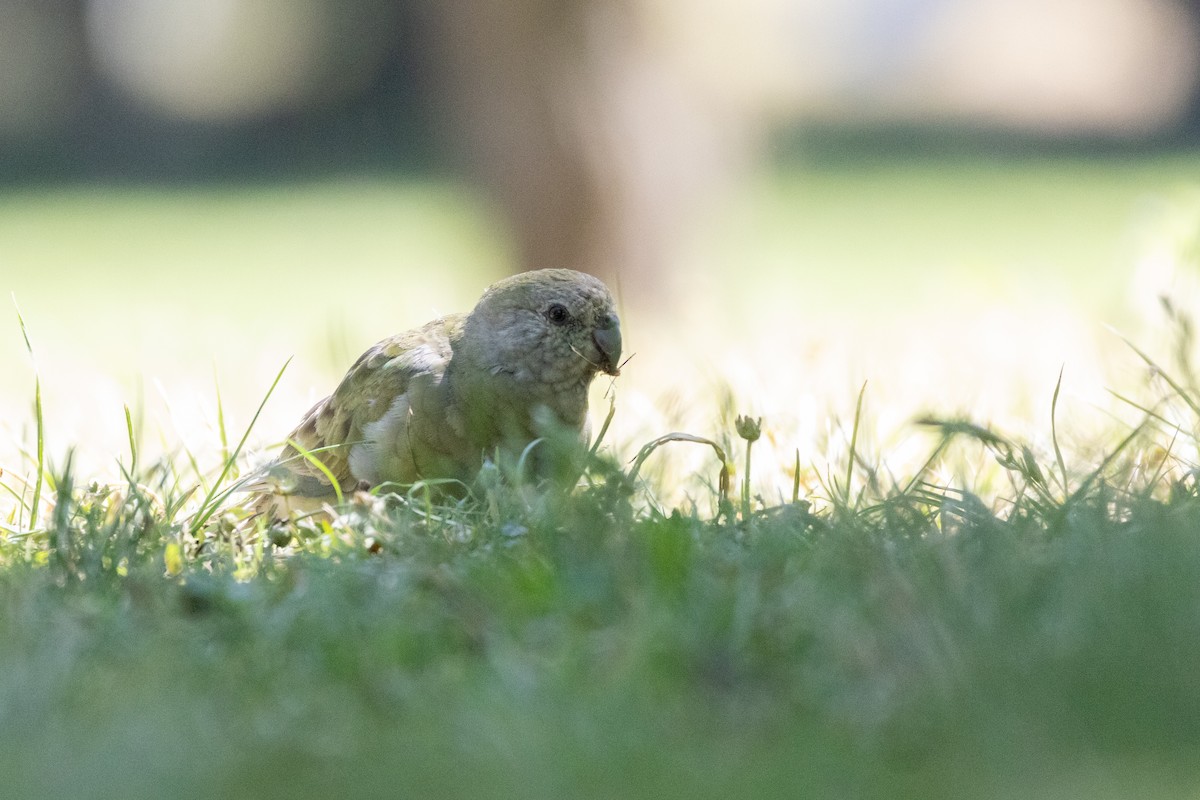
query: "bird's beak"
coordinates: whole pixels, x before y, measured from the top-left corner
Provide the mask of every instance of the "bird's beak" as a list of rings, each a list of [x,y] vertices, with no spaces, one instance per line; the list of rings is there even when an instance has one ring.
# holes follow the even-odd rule
[[[622,343],[619,321],[616,315],[612,313],[608,313],[599,320],[593,333],[593,341],[602,356],[601,365],[606,373],[613,376],[618,376],[620,371],[618,365],[620,359]]]

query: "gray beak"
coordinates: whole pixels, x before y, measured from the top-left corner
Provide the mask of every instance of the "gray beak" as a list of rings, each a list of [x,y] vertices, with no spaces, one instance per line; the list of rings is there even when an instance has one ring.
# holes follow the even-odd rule
[[[598,321],[593,334],[593,340],[602,357],[601,366],[607,374],[615,376],[619,374],[618,363],[620,359],[622,343],[619,321],[616,315],[612,313],[608,313]]]

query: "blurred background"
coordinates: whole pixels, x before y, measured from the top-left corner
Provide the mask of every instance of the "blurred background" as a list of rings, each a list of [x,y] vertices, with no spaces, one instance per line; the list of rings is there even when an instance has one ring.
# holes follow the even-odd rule
[[[1126,366],[1104,322],[1135,332],[1152,328],[1158,294],[1188,289],[1200,204],[1200,2],[1177,0],[615,0],[0,0],[0,274],[25,313],[42,379],[52,453],[73,446],[102,466],[124,451],[124,404],[150,446],[211,452],[219,410],[243,427],[284,360],[297,356],[255,434],[259,445],[275,443],[372,340],[471,304],[488,282],[512,270],[567,265],[603,276],[621,298],[633,360],[619,383],[618,443],[680,427],[711,434],[734,412],[763,413],[781,465],[830,451],[863,380],[871,381],[875,425],[899,442],[913,413],[932,408],[1015,425],[1044,416],[1059,368],[1067,364],[1068,386],[1090,410]],[[16,472],[31,438],[32,372],[13,314],[0,343],[1,466]]]

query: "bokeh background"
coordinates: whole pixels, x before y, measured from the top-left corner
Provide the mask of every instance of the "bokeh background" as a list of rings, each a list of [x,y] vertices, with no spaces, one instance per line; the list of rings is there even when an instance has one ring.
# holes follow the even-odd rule
[[[0,285],[14,294],[30,330],[45,403],[48,451],[59,460],[72,447],[91,470],[111,469],[127,449],[123,405],[130,408],[144,451],[216,459],[221,416],[236,440],[283,362],[295,356],[251,439],[256,448],[277,443],[361,350],[380,337],[471,304],[488,282],[512,270],[565,265],[602,275],[620,297],[631,361],[620,381],[613,441],[622,453],[669,429],[728,435],[730,413],[765,415],[768,441],[759,449],[781,465],[760,487],[770,497],[799,452],[806,465],[834,454],[865,380],[873,442],[900,451],[919,436],[907,422],[929,409],[1011,427],[1042,424],[1063,365],[1071,418],[1106,419],[1105,388],[1139,381],[1134,362],[1106,324],[1152,345],[1161,335],[1157,296],[1189,297],[1200,204],[1200,3],[1181,0],[570,0],[0,0]],[[33,370],[13,312],[0,337],[0,469],[21,473],[32,441]]]

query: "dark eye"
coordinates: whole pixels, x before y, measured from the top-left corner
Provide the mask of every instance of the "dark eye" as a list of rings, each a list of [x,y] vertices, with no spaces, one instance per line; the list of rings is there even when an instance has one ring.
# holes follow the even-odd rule
[[[555,303],[548,308],[546,313],[547,317],[552,323],[559,324],[563,324],[569,320],[570,315],[566,307],[561,304]]]

